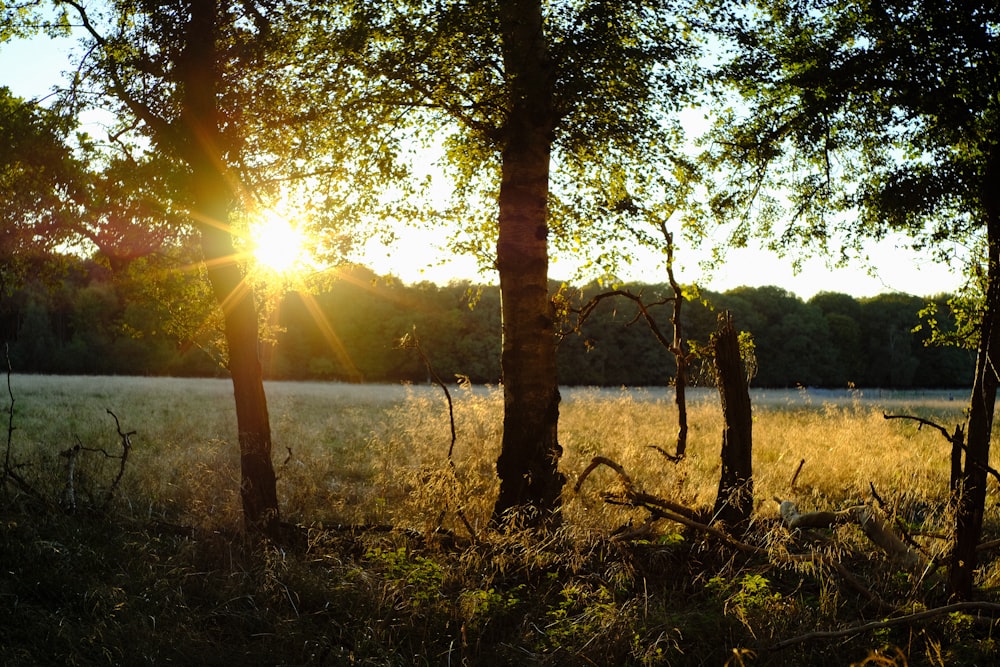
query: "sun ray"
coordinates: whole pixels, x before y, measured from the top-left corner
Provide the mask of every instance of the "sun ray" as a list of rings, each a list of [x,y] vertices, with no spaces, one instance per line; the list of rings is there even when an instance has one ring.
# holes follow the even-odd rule
[[[363,380],[362,374],[353,361],[347,350],[327,319],[320,306],[312,295],[305,291],[299,292],[302,302],[320,330],[330,349],[348,373],[350,382],[359,382]]]

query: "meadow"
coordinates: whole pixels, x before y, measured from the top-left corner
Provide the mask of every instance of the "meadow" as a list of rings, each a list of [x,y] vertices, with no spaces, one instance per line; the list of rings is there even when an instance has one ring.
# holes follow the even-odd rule
[[[776,500],[794,500],[804,512],[871,504],[908,529],[930,557],[943,555],[948,527],[948,443],[939,432],[909,420],[886,420],[883,413],[919,416],[952,429],[963,420],[963,392],[753,391],[755,518],[747,540],[777,556],[749,555],[671,521],[648,522],[646,509],[607,502],[606,493],[621,494],[622,480],[609,467],[598,467],[576,491],[576,479],[596,455],[619,463],[641,491],[710,514],[718,484],[722,420],[716,391],[696,388],[689,398],[688,457],[674,464],[653,447],[672,451],[677,412],[669,389],[564,389],[560,420],[561,468],[567,475],[562,529],[547,535],[499,535],[488,530],[502,426],[502,395],[497,387],[453,387],[455,439],[452,453],[448,406],[440,387],[276,382],[267,384],[282,519],[297,526],[298,543],[254,545],[241,532],[238,455],[230,384],[223,380],[13,375],[10,379],[13,409],[8,459],[46,502],[32,498],[9,482],[3,486],[0,604],[0,661],[4,664],[543,664],[782,664],[981,664],[999,658],[991,619],[962,611],[917,623],[781,645],[781,641],[934,607],[945,602],[938,574],[907,572],[869,543],[853,524],[796,535],[781,527]],[[67,479],[65,451],[78,443],[93,451],[82,452],[73,475],[79,505],[73,513],[58,509]],[[109,505],[102,502],[119,465],[120,440],[110,410],[134,436],[124,476]],[[983,552],[978,584],[984,600],[995,601],[1000,572],[989,551]],[[984,540],[997,537],[995,487],[991,489]],[[815,559],[784,559],[789,554],[818,554]]]

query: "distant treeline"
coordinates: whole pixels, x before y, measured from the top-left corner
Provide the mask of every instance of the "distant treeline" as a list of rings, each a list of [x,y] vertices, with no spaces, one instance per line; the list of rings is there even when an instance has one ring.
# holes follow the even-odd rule
[[[287,294],[272,306],[268,340],[262,352],[266,375],[273,379],[363,381],[426,381],[429,373],[416,350],[400,345],[402,337],[413,333],[434,369],[446,381],[462,375],[477,383],[498,383],[501,340],[499,289],[465,283],[404,285],[357,268],[317,295]],[[738,328],[752,333],[757,361],[754,387],[959,387],[971,383],[974,360],[970,351],[925,345],[927,331],[913,332],[929,299],[897,293],[862,299],[839,293],[820,293],[807,302],[777,287],[741,288],[722,293],[706,292],[683,307],[685,338],[706,345],[720,310],[732,310]],[[156,296],[156,290],[115,279],[96,265],[85,263],[64,273],[56,283],[37,281],[10,291],[0,301],[0,332],[9,344],[10,363],[16,372],[69,374],[224,375],[214,322],[191,322],[201,312]],[[560,382],[567,385],[641,386],[667,384],[676,372],[672,355],[657,342],[633,301],[621,297],[602,300],[579,329],[572,308],[562,324],[564,334],[559,347]],[[628,288],[649,304],[671,295],[666,285],[633,285]],[[664,333],[670,335],[670,305],[659,306],[653,310]],[[592,285],[569,299],[576,305],[603,291]],[[937,297],[939,322],[948,311],[945,297]],[[694,380],[707,381],[695,359]]]

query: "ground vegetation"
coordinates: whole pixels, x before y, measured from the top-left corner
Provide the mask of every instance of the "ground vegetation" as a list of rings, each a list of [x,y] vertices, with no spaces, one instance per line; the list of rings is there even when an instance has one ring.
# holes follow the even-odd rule
[[[203,664],[451,664],[657,664],[840,665],[878,659],[884,664],[937,665],[987,663],[996,657],[993,586],[1000,573],[990,542],[980,552],[977,604],[949,606],[941,572],[912,570],[875,546],[856,523],[841,521],[792,530],[784,525],[776,498],[795,503],[802,516],[863,507],[914,541],[930,563],[944,550],[949,504],[947,442],[910,420],[885,420],[883,412],[909,413],[946,424],[961,419],[961,406],[946,396],[844,394],[835,400],[802,389],[754,395],[754,505],[748,529],[739,543],[651,512],[636,500],[639,492],[704,516],[712,511],[718,480],[722,413],[715,390],[691,390],[688,456],[678,465],[650,447],[672,432],[677,418],[671,397],[661,390],[566,389],[563,411],[564,469],[574,483],[564,502],[564,525],[554,533],[506,535],[489,530],[497,481],[492,467],[502,434],[502,394],[495,388],[468,386],[452,391],[455,438],[450,435],[448,404],[439,388],[278,382],[269,384],[283,517],[301,528],[294,538],[272,544],[243,539],[241,501],[232,479],[240,474],[237,447],[225,445],[235,426],[226,380],[23,376],[11,376],[13,425],[7,446],[11,468],[38,493],[31,495],[5,477],[2,493],[3,577],[0,590],[4,662],[79,664],[192,662]],[[68,468],[62,452],[79,444],[73,510],[63,506]],[[132,444],[124,474],[107,502],[121,465],[122,432]],[[581,478],[596,457],[606,457],[629,476],[602,465]],[[1000,528],[987,520],[989,540]]]

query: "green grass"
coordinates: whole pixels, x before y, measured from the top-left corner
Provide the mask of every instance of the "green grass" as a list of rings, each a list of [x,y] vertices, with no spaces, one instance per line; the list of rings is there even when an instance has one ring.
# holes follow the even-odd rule
[[[302,544],[264,545],[249,543],[240,531],[238,456],[229,382],[210,380],[13,376],[14,430],[10,453],[18,471],[48,502],[39,503],[7,484],[0,499],[0,664],[511,665],[722,665],[840,665],[865,659],[874,650],[899,646],[911,664],[984,664],[998,659],[991,621],[963,615],[834,641],[812,641],[775,652],[768,648],[781,639],[944,603],[941,579],[901,572],[849,525],[821,533],[819,543],[792,537],[778,524],[776,498],[796,500],[802,509],[835,509],[872,501],[871,487],[912,526],[926,532],[947,531],[948,444],[935,430],[883,418],[883,410],[932,418],[950,429],[962,420],[963,399],[942,394],[833,394],[803,391],[754,393],[756,515],[748,540],[780,553],[814,549],[833,555],[884,603],[878,607],[825,561],[797,563],[745,555],[663,520],[640,540],[616,541],[611,535],[623,525],[642,526],[644,510],[605,504],[602,492],[620,490],[620,480],[609,468],[596,469],[577,494],[571,487],[595,454],[618,461],[642,490],[701,511],[711,510],[718,482],[722,417],[713,391],[692,392],[688,459],[676,466],[649,446],[672,450],[677,413],[666,391],[565,390],[561,413],[562,469],[568,474],[563,527],[554,535],[496,535],[486,529],[496,490],[493,465],[500,445],[503,400],[497,388],[453,389],[457,435],[454,473],[446,460],[450,439],[446,402],[440,389],[271,382],[268,392],[283,519],[302,527]],[[67,474],[61,452],[77,443],[117,454],[120,443],[109,408],[135,436],[126,474],[109,509],[98,509],[120,462],[91,451],[81,456],[76,478],[79,506],[74,514],[57,509]],[[987,551],[978,575],[983,599],[995,601],[1000,569]],[[985,538],[997,536],[995,491],[991,485]],[[942,539],[920,537],[932,554],[945,548]],[[790,480],[801,460],[806,461],[793,489]]]

